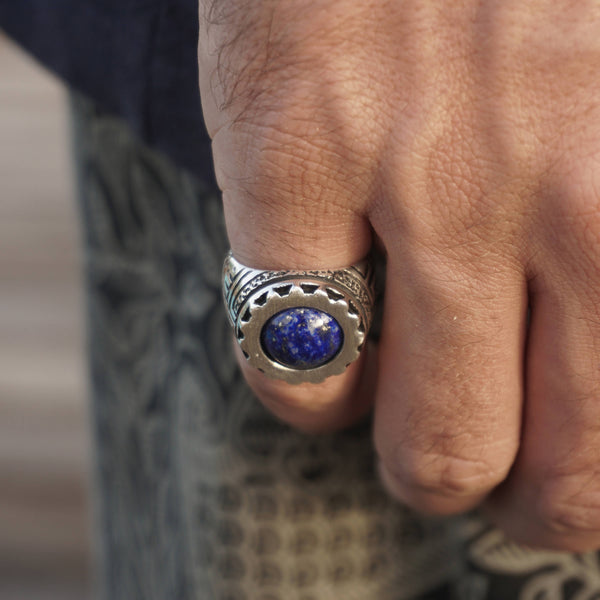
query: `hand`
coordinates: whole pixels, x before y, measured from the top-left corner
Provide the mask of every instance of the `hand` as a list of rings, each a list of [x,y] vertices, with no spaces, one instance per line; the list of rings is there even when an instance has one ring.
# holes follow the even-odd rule
[[[200,73],[203,106],[213,145],[232,249],[240,262],[260,269],[327,268],[350,265],[366,255],[377,237],[387,253],[387,285],[381,342],[343,374],[318,385],[293,386],[269,380],[240,361],[250,386],[276,415],[302,429],[319,431],[345,427],[375,405],[374,435],[384,481],[395,496],[418,509],[442,514],[463,511],[484,502],[494,520],[513,538],[529,544],[577,551],[600,546],[600,76],[600,5],[595,2],[487,0],[439,1],[285,0],[258,2],[201,0]]]

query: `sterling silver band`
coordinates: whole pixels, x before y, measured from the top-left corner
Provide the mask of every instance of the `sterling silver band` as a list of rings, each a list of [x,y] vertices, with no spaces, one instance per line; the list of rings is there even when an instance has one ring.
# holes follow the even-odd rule
[[[330,376],[342,373],[361,353],[372,319],[374,299],[373,282],[373,269],[370,261],[365,260],[346,268],[331,270],[260,270],[247,267],[238,262],[230,252],[225,259],[223,273],[223,292],[229,320],[234,329],[235,336],[248,362],[271,378],[284,380],[290,383],[319,382]]]

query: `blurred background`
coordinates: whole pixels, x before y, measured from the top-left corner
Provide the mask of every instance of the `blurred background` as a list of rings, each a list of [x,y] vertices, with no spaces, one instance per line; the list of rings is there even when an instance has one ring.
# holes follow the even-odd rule
[[[28,58],[0,33],[0,600],[87,600],[90,596],[90,536],[89,477],[90,448],[86,392],[82,294],[76,209],[69,152],[68,110],[65,92],[58,81]]]

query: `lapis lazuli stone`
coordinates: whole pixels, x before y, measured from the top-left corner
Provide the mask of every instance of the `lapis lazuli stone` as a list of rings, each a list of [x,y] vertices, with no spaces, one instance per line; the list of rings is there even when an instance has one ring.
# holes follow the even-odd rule
[[[261,334],[262,347],[271,359],[292,369],[306,369],[315,368],[328,362],[339,352],[343,343],[343,332],[337,321],[330,315],[317,309],[304,307],[297,307],[284,310],[273,316],[263,327]]]

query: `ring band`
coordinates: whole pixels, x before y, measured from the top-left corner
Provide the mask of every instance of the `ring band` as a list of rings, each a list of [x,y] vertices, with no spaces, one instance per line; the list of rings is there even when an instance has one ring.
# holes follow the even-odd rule
[[[365,260],[346,268],[331,270],[283,270],[275,271],[254,269],[240,264],[229,251],[224,263],[223,274],[223,291],[227,314],[243,353],[249,363],[270,378],[281,379],[293,384],[307,382],[318,383],[330,376],[340,374],[361,354],[372,319],[374,300],[374,271],[370,260]]]

